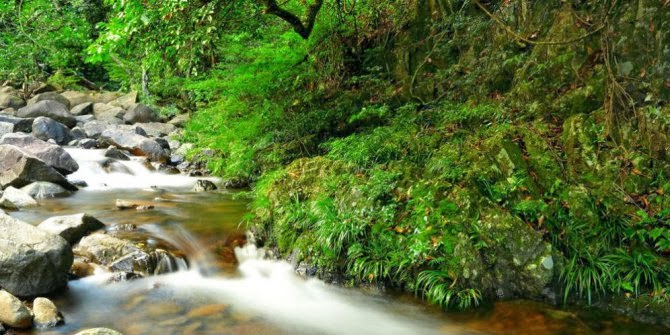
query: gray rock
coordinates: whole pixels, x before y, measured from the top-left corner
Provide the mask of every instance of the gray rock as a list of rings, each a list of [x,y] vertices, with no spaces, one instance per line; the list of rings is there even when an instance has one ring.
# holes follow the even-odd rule
[[[51,328],[63,323],[64,322],[63,318],[61,314],[58,310],[55,304],[51,300],[39,297],[33,300],[34,325],[38,328]]]
[[[29,328],[32,326],[33,316],[30,310],[17,298],[5,290],[0,290],[0,324],[4,324],[12,328],[23,329]]]
[[[173,151],[178,149],[181,145],[181,142],[177,140],[169,139],[167,139],[169,145],[171,150]]]
[[[137,123],[134,125],[142,129],[143,129],[146,134],[151,137],[162,137],[167,135],[175,131],[176,127],[170,124],[157,122],[152,122],[148,123]]]
[[[44,92],[46,93],[41,93],[34,96],[28,100],[28,106],[33,105],[41,101],[56,101],[62,104],[69,110],[71,106],[71,102],[60,94],[56,92]]]
[[[108,103],[110,105],[118,107],[125,109],[128,109],[137,103],[138,97],[138,96],[137,92],[133,91],[118,98]]]
[[[123,335],[123,334],[117,331],[111,329],[105,328],[91,328],[93,329],[89,329],[81,331],[75,334],[76,335]]]
[[[96,263],[103,265],[108,265],[121,258],[127,255],[139,252],[142,252],[142,250],[130,242],[102,233],[95,233],[91,235],[83,237],[77,245],[73,249],[75,255],[84,257]]]
[[[101,163],[101,167],[103,168],[106,173],[119,173],[124,174],[133,175],[133,172],[126,166],[119,162],[114,159],[107,159]]]
[[[44,100],[22,108],[17,111],[17,117],[29,118],[28,117],[34,118],[42,116],[50,118],[64,124],[68,127],[74,127],[76,124],[76,120],[73,115],[70,114],[68,108],[61,103],[51,100]]]
[[[93,113],[93,103],[89,102],[87,102],[74,106],[70,111],[71,114],[76,116],[89,115]]]
[[[0,115],[0,122],[5,122],[10,123],[14,125],[14,132],[23,132],[28,133],[32,132],[32,124],[35,118],[22,118],[14,116],[8,115]]]
[[[71,106],[77,106],[84,103],[92,103],[99,102],[99,92],[92,92],[70,91],[65,91],[60,94],[69,101]]]
[[[104,156],[106,157],[126,161],[130,160],[130,157],[129,157],[124,153],[114,146],[111,146],[105,151]]]
[[[73,261],[73,255],[69,245],[62,237],[45,232],[31,225],[15,219],[7,215],[0,214],[0,286],[12,294],[19,296],[34,296],[48,294],[66,286],[70,267]]]
[[[52,217],[44,221],[37,226],[38,228],[53,234],[61,236],[72,245],[76,243],[85,236],[97,230],[105,228],[105,224],[90,215],[82,213],[72,215]]]
[[[6,93],[0,92],[0,110],[11,108],[18,109],[24,107],[26,104],[24,100],[15,93],[11,92]]]
[[[113,127],[114,125],[104,121],[93,120],[85,123],[83,128],[88,138],[98,139],[102,133],[104,131]]]
[[[119,107],[112,106],[107,104],[97,103],[93,105],[93,112],[96,119],[100,121],[105,121],[112,124],[122,124],[123,122],[121,119],[126,111]]]
[[[147,106],[142,104],[133,104],[123,116],[123,121],[127,124],[144,123],[153,122],[157,122],[161,121],[159,115],[154,110]]]
[[[81,124],[83,125],[84,124],[88,122],[96,120],[94,115],[86,114],[87,115],[83,115],[75,116],[75,120],[76,119],[78,125]]]
[[[73,138],[79,140],[79,139],[83,139],[87,137],[85,130],[81,127],[75,127],[71,130],[71,134]]]
[[[46,83],[40,83],[39,86],[32,90],[33,95],[34,94],[38,94],[48,92],[52,92],[57,91],[57,88],[50,84]]]
[[[59,172],[66,175],[77,171],[79,167],[76,161],[61,147],[57,145],[48,143],[28,134],[18,133],[11,134],[8,134],[0,138],[0,144],[5,144],[17,146],[22,151],[39,159]]]
[[[169,163],[176,166],[184,162],[185,160],[184,156],[180,155],[176,155],[174,154],[170,156]]]
[[[168,123],[173,125],[177,127],[183,127],[189,120],[190,122],[190,116],[187,114],[181,114],[176,116],[168,122]]]
[[[62,145],[66,144],[71,141],[73,137],[69,129],[64,125],[54,120],[47,117],[37,117],[34,121],[32,127],[32,134],[36,137],[45,141],[52,139],[57,143]]]
[[[154,142],[155,140],[162,148],[167,150],[168,152],[170,149],[170,147],[168,141],[163,138],[154,138]]]
[[[36,199],[50,198],[59,197],[66,197],[71,195],[74,193],[71,191],[66,189],[59,185],[53,183],[47,182],[35,182],[21,188],[21,190]]]
[[[15,188],[10,186],[3,191],[3,195],[0,198],[0,207],[8,209],[16,209],[39,206],[38,204],[29,194],[24,191]]]
[[[169,156],[169,154],[160,144],[155,141],[129,131],[125,131],[117,129],[106,129],[100,136],[101,141],[106,143],[128,151],[137,156],[147,156],[151,161],[163,162],[167,160]]]
[[[12,108],[8,108],[0,110],[0,114],[11,116],[15,116],[16,112],[16,109]]]
[[[212,182],[208,180],[202,179],[199,180],[198,179],[192,190],[195,192],[201,192],[208,191],[217,190],[218,187]]]
[[[94,139],[83,139],[79,141],[78,146],[85,149],[92,149],[98,147],[98,141]]]
[[[56,170],[41,160],[34,156],[26,153],[14,145],[0,144],[0,187],[5,188],[9,186],[13,186],[19,188],[38,181],[45,181],[54,183],[60,185],[69,190],[75,191],[78,189],[68,182],[66,178]]]

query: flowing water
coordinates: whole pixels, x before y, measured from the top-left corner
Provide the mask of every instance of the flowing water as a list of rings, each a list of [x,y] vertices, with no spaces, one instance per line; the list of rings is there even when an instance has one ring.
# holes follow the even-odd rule
[[[84,328],[105,327],[116,329],[128,335],[143,334],[632,334],[661,334],[661,329],[639,324],[622,317],[590,311],[563,311],[551,306],[529,301],[509,301],[465,313],[445,313],[419,302],[411,296],[386,294],[334,287],[317,280],[305,280],[297,276],[289,263],[260,259],[258,250],[250,246],[242,247],[243,237],[239,225],[247,204],[230,192],[190,193],[196,179],[179,175],[165,175],[151,170],[138,159],[119,163],[111,169],[101,167],[104,159],[100,150],[67,149],[80,165],[80,170],[68,178],[74,181],[84,181],[89,185],[69,198],[40,200],[40,207],[10,214],[34,225],[51,216],[86,212],[106,223],[110,233],[150,246],[154,245],[169,250],[175,255],[171,273],[111,284],[105,271],[90,277],[70,281],[67,291],[52,297],[65,317],[66,324],[50,330],[33,330],[31,334],[70,334]],[[151,211],[116,210],[115,199],[142,200],[155,206]]]

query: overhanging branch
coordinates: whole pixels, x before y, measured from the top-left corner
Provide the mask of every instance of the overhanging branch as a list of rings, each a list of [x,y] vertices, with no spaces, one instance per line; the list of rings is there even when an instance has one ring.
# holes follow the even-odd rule
[[[313,4],[308,7],[306,15],[306,22],[304,23],[299,17],[288,11],[280,7],[275,0],[266,0],[266,13],[274,15],[289,23],[293,28],[295,32],[299,34],[304,39],[308,39],[313,29],[317,15],[323,4],[324,0],[316,0]]]

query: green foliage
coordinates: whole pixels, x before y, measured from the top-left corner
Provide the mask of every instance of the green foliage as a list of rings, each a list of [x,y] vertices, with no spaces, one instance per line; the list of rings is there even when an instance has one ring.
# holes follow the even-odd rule
[[[422,289],[426,297],[430,302],[441,306],[446,309],[456,304],[459,309],[466,309],[478,306],[482,298],[481,293],[475,289],[453,289],[456,285],[456,281],[450,278],[448,274],[442,271],[434,270],[429,270],[419,273],[417,281],[417,287]]]
[[[95,11],[95,6],[92,2],[84,0],[75,0],[66,2],[46,0],[26,0],[24,1],[4,1],[0,6],[0,78],[19,82],[27,79],[32,80],[45,79],[59,70],[63,70],[80,75],[91,70],[84,66],[82,60],[82,51],[90,44],[93,31],[93,23],[88,21],[85,13]]]

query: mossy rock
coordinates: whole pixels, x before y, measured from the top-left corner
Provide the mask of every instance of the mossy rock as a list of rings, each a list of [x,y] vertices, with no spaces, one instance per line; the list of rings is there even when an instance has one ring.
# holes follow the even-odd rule
[[[491,208],[482,214],[480,219],[476,224],[478,233],[476,239],[483,240],[486,246],[479,250],[481,261],[485,268],[482,272],[480,264],[476,261],[461,265],[464,271],[468,269],[468,273],[471,277],[476,271],[481,274],[477,279],[482,290],[487,293],[501,298],[524,297],[538,297],[542,295],[542,291],[550,284],[554,275],[554,263],[551,244],[545,242],[540,235],[520,219],[500,209]]]

